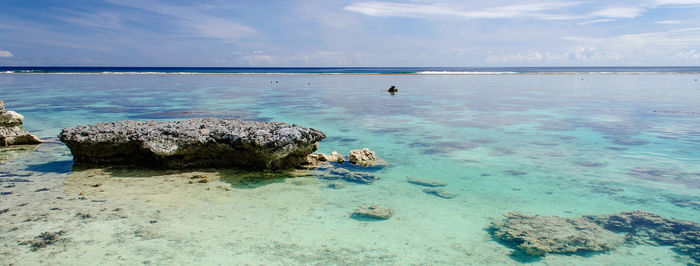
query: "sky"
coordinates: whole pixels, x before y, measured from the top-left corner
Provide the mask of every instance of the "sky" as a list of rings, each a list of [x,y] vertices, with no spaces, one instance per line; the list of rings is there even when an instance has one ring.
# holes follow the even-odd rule
[[[310,0],[260,0],[256,1],[216,0],[189,1],[175,0],[30,0],[0,0],[0,66],[219,66],[226,67],[269,66],[289,67],[300,66],[435,66],[458,67],[525,66],[700,66],[700,0],[588,1],[546,0],[542,1],[510,0],[475,1],[467,0],[362,1]]]

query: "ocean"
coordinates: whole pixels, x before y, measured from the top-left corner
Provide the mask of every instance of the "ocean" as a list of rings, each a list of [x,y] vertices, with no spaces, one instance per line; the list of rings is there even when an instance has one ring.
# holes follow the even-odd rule
[[[192,75],[197,74],[267,74],[271,75],[288,74],[375,74],[452,75],[462,75],[475,74],[479,75],[490,74],[594,74],[675,73],[700,73],[700,67],[649,66],[637,67],[621,67],[617,66],[603,67],[52,67],[0,66],[0,73],[36,73],[73,74],[184,74]]]
[[[41,145],[0,148],[0,260],[5,264],[25,265],[44,264],[177,264],[364,265],[368,264],[489,265],[685,265],[697,262],[672,245],[625,242],[608,251],[537,255],[524,254],[515,245],[496,239],[490,227],[510,212],[570,218],[642,210],[670,218],[700,223],[700,67],[444,68],[140,68],[0,67],[0,96],[7,108],[24,115],[24,129],[47,141]],[[73,167],[70,150],[55,138],[62,129],[97,122],[127,120],[179,120],[200,117],[237,118],[252,121],[282,121],[321,130],[328,136],[320,142],[318,152],[348,154],[349,150],[370,148],[389,165],[357,170],[372,173],[380,179],[369,185],[326,179],[316,170],[300,176],[272,173],[245,173],[231,169],[149,170],[139,169]],[[351,214],[362,205],[377,205],[394,209],[395,214],[388,220],[359,219]],[[446,183],[441,189],[456,196],[445,199],[422,191],[426,188],[407,181],[413,177]],[[36,238],[47,232],[56,235],[46,245],[37,247]],[[195,175],[207,176],[207,183],[192,182]],[[385,90],[394,85],[399,91],[392,95]]]

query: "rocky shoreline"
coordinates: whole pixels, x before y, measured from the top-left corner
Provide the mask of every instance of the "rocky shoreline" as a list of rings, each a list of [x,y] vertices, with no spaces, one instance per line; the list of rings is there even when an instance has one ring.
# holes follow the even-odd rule
[[[23,123],[24,117],[20,114],[12,111],[5,110],[5,102],[0,99],[0,146],[31,144],[37,144],[41,143],[41,140],[35,136],[23,130]]]

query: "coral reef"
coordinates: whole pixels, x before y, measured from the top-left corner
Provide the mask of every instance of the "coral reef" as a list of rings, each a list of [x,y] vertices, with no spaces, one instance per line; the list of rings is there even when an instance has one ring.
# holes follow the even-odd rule
[[[534,216],[511,212],[505,214],[506,220],[493,222],[491,228],[495,237],[503,241],[512,243],[525,253],[531,255],[544,255],[550,253],[573,253],[581,251],[607,251],[624,242],[624,237],[616,234],[585,218],[564,218],[556,216]]]
[[[648,243],[664,245],[672,245],[678,252],[686,254],[693,258],[696,262],[700,263],[700,225],[693,222],[664,218],[658,215],[646,211],[638,210],[634,211],[623,212],[606,216],[584,216],[588,219],[595,223],[600,225],[609,230],[615,232],[625,233],[628,241],[639,243]]]

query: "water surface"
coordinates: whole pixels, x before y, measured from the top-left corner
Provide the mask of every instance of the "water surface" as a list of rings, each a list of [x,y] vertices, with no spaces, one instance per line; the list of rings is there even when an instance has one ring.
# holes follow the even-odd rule
[[[225,263],[304,264],[619,264],[686,264],[689,259],[665,246],[626,245],[607,253],[558,255],[531,258],[512,255],[513,249],[495,241],[486,229],[508,211],[568,217],[643,209],[670,218],[700,222],[700,81],[700,74],[619,73],[614,75],[591,74],[479,75],[111,75],[0,74],[0,91],[8,109],[25,115],[25,129],[51,142],[10,152],[0,158],[2,191],[11,193],[0,196],[2,222],[0,259],[12,263],[113,263],[202,264]],[[150,171],[119,169],[72,169],[70,151],[54,139],[61,129],[88,123],[123,120],[175,120],[197,117],[214,117],[294,123],[323,130],[329,137],[320,143],[319,152],[346,152],[368,146],[391,165],[371,171],[382,179],[370,185],[348,184],[340,189],[328,188],[330,181],[311,176],[284,178],[269,176],[260,182],[229,169],[196,169],[185,171]],[[387,221],[367,221],[350,218],[353,209],[368,204],[392,207],[397,213]],[[66,241],[33,251],[17,242],[29,240],[42,232],[61,230]],[[446,182],[444,190],[458,195],[451,200],[421,192],[423,188],[407,182],[407,178],[422,178]],[[191,182],[196,174],[209,177],[209,183]],[[400,90],[395,96],[385,92],[392,84]]]

